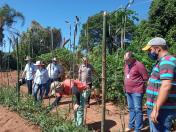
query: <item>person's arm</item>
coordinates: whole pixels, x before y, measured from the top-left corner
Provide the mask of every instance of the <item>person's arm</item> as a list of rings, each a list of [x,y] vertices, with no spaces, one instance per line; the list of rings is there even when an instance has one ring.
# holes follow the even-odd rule
[[[60,99],[61,101],[62,96],[57,96],[55,100],[51,105],[51,108],[48,110],[50,111],[59,105]]]
[[[79,66],[78,75],[78,80],[81,80],[81,69],[82,65]]]
[[[138,70],[138,71],[142,77],[144,81],[148,81],[149,76],[148,78],[148,72],[144,65],[141,63],[139,63]]]
[[[78,105],[80,105],[80,93],[75,85],[74,87],[73,85],[72,90],[72,94],[74,94],[76,98],[76,102],[74,102]]]
[[[168,95],[171,89],[172,85],[171,82],[172,84],[172,80],[163,80],[161,85],[158,97],[156,101],[156,104],[153,108],[153,110],[151,114],[151,120],[155,123],[159,122],[157,120],[158,114],[159,116],[159,111],[161,107],[166,101],[168,97]]]
[[[60,79],[61,75],[61,67],[62,66],[58,65],[58,76]]]
[[[35,75],[37,68],[34,64],[33,67],[33,77]]]
[[[25,78],[26,73],[27,69],[27,65],[26,65],[24,70],[22,74],[22,78]]]
[[[26,72],[27,71],[23,71],[22,76],[22,78],[25,78]]]

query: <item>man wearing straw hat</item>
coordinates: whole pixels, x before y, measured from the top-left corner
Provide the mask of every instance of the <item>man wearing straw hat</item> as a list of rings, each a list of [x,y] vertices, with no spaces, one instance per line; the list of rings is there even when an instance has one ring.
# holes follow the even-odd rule
[[[34,80],[34,92],[33,94],[36,101],[38,100],[38,91],[40,90],[40,97],[39,99],[42,100],[43,98],[43,93],[45,89],[47,82],[49,78],[48,76],[48,72],[46,68],[45,69],[45,64],[44,64],[40,61],[36,61],[36,64],[35,64],[37,67],[37,69]]]
[[[149,58],[156,61],[156,62],[152,70],[152,72],[148,82],[148,86],[146,91],[147,95],[147,103],[146,103],[148,108],[147,111],[148,116],[150,125],[150,131],[153,132],[167,132],[171,131],[172,121],[176,119],[176,58],[169,54],[168,49],[168,47],[165,40],[164,39],[159,37],[154,37],[156,38],[151,39],[147,44],[142,50],[147,51]]]
[[[47,67],[49,77],[52,83],[54,81],[59,81],[60,75],[60,68],[57,62],[57,58],[55,56],[52,60],[52,64],[51,62]]]
[[[22,78],[25,78],[26,80],[27,85],[28,89],[28,94],[32,94],[32,84],[34,77],[34,75],[36,71],[36,67],[35,66],[31,61],[32,60],[30,56],[27,56],[25,60],[26,62],[27,60],[27,63],[24,70],[22,74]]]
[[[49,78],[48,86],[49,85],[50,86],[50,84],[54,81],[60,81],[60,79],[61,71],[60,66],[57,62],[57,58],[55,56],[52,60],[52,64],[51,62],[47,67]],[[45,94],[45,95],[47,98],[50,90],[50,88],[51,87],[47,87]]]

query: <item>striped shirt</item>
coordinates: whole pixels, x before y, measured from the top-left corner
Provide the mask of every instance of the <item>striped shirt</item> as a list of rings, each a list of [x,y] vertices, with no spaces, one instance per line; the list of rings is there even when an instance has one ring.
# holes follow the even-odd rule
[[[170,93],[168,94],[168,98],[165,103],[160,107],[163,109],[176,109],[176,58],[170,55],[167,55],[161,58],[157,62],[153,68],[151,75],[149,79],[149,83],[146,91],[147,95],[147,105],[150,109],[151,108],[156,104],[156,100],[159,93],[160,88],[162,80],[173,80],[172,85],[171,83],[172,87]]]

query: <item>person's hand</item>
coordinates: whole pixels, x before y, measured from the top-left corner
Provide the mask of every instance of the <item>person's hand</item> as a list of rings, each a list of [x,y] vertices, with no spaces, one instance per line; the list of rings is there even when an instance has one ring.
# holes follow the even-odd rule
[[[79,106],[78,104],[75,104],[73,109],[75,110],[73,111],[77,111],[77,110]]]
[[[154,124],[157,124],[158,122],[157,117],[158,119],[159,111],[155,105],[150,116],[151,120]]]

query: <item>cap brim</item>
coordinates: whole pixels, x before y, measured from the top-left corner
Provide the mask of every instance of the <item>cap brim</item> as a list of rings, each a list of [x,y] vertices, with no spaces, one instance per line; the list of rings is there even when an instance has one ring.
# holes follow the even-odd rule
[[[144,51],[146,51],[150,49],[152,47],[149,45],[147,45],[143,48],[141,49]]]
[[[26,59],[25,60],[25,61],[32,60],[32,58],[28,58]]]
[[[36,66],[44,66],[46,64],[33,64]]]

